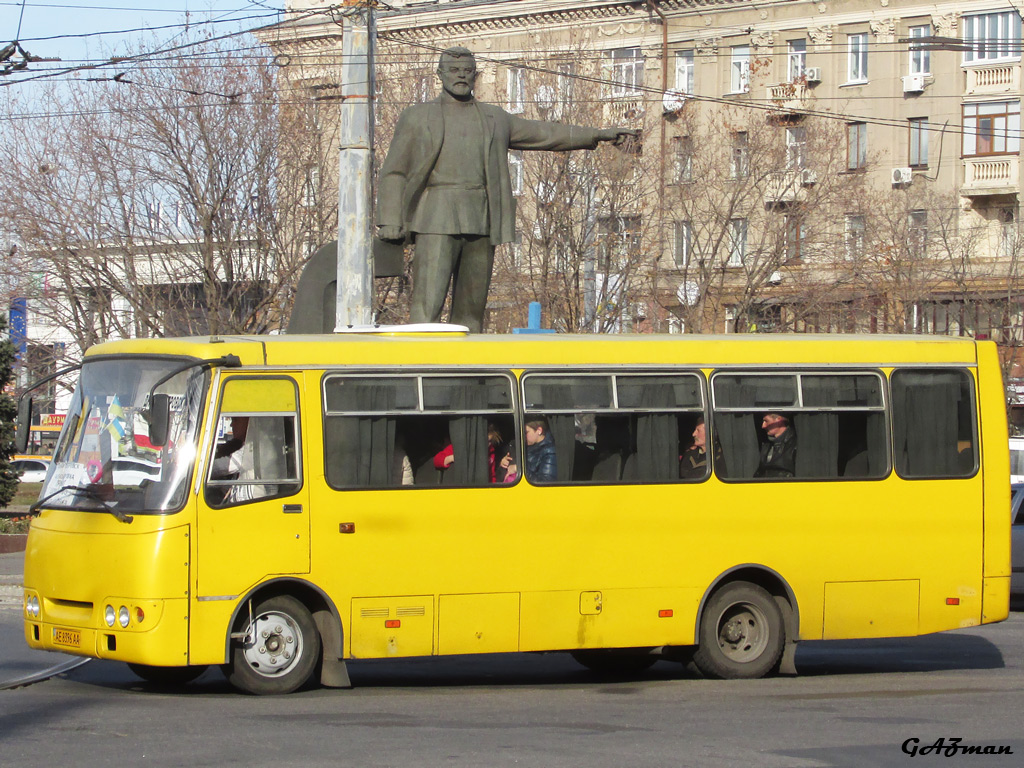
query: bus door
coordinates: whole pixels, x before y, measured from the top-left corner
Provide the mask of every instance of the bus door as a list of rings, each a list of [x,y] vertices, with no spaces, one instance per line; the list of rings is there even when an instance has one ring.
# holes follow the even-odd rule
[[[239,375],[225,377],[217,400],[216,437],[208,460],[198,514],[198,599],[227,598],[239,595],[268,575],[308,573],[310,553],[308,488],[303,482],[303,475],[298,386],[294,378],[286,375],[247,376]]]

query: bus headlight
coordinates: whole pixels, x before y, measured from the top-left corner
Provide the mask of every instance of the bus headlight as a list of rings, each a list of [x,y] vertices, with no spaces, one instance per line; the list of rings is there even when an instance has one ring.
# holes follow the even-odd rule
[[[25,601],[25,609],[26,613],[29,617],[34,619],[40,617],[40,604],[37,596],[31,595],[27,595]]]
[[[129,609],[125,606],[121,606],[118,612],[118,622],[122,628],[127,628],[129,624],[130,618]]]
[[[104,618],[105,622],[108,627],[113,627],[115,622],[116,616],[113,606],[108,604],[105,608],[104,614]]]

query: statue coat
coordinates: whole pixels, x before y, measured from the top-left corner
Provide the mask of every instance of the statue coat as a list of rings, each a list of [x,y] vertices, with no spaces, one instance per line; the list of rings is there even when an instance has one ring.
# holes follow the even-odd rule
[[[520,118],[494,105],[474,101],[485,130],[485,173],[491,245],[513,242],[515,238],[515,201],[512,191],[507,154],[509,149],[560,151],[597,148],[599,129],[595,129]],[[408,107],[400,115],[391,145],[379,175],[376,217],[378,226],[402,226],[410,243],[416,236],[409,229],[416,209],[441,150],[444,133],[443,104],[453,98],[445,93],[432,101]]]

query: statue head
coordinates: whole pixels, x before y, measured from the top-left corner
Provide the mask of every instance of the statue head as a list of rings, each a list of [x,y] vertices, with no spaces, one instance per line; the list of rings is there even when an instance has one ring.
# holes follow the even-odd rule
[[[437,72],[442,84],[443,90],[459,101],[469,101],[473,96],[473,90],[477,73],[474,55],[471,51],[463,47],[453,47],[441,52]]]

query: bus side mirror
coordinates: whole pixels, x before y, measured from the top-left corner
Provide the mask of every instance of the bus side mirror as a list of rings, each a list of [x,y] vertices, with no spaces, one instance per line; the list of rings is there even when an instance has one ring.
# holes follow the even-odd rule
[[[166,445],[169,420],[169,394],[154,394],[151,398],[149,417],[149,441],[155,447],[161,447]]]
[[[15,444],[16,452],[23,454],[27,452],[31,427],[33,412],[34,399],[30,397],[23,397],[18,400],[18,411],[16,429]]]

